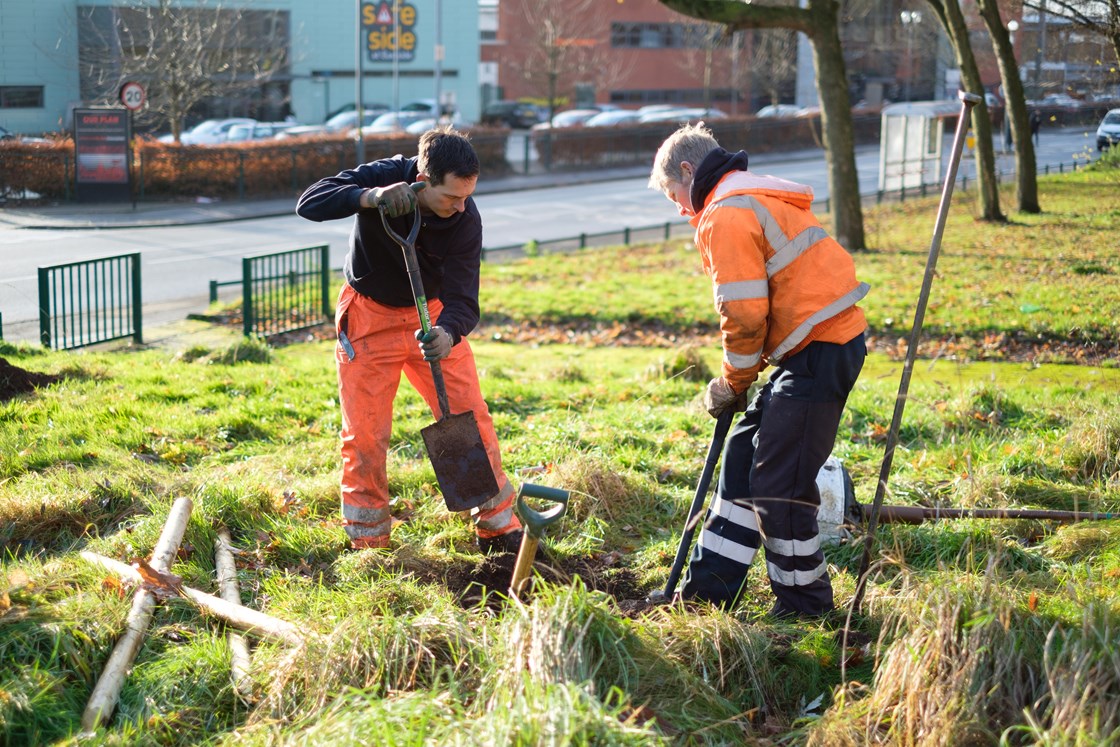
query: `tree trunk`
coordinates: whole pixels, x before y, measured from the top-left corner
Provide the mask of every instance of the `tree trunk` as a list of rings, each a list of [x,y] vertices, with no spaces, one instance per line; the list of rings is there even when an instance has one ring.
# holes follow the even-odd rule
[[[821,122],[829,182],[829,189],[834,238],[850,252],[866,248],[857,169],[854,148],[854,139],[847,79],[838,30],[838,4],[830,0],[818,0],[809,6],[814,24],[811,36],[815,65],[817,72],[817,89],[821,107]]]
[[[854,149],[854,142],[848,86],[838,30],[839,3],[835,0],[811,0],[806,8],[720,0],[660,0],[662,5],[690,17],[726,24],[731,32],[754,28],[781,28],[805,33],[813,45],[826,158],[829,171],[830,202],[834,236],[849,252],[865,249],[865,237]]]
[[[1004,92],[1005,114],[1009,121],[1015,151],[1017,200],[1018,211],[1029,213],[1041,213],[1038,197],[1035,151],[1029,125],[1029,115],[1026,107],[1024,90],[1009,33],[1000,16],[999,8],[995,0],[979,0],[979,8],[993,42]]]
[[[978,181],[978,207],[980,220],[1005,221],[1005,217],[1000,208],[991,125],[986,102],[982,101],[972,109],[972,125],[976,140],[976,150]],[[958,0],[929,0],[947,30],[955,51],[965,90],[983,96],[985,91],[972,50],[967,27]]]

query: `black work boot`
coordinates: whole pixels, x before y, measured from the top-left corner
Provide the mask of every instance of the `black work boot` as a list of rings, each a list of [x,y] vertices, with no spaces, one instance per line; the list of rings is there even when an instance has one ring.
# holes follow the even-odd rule
[[[487,555],[492,555],[504,553],[518,553],[523,535],[522,529],[517,529],[510,532],[494,537],[489,538],[477,537],[478,546],[483,553]]]

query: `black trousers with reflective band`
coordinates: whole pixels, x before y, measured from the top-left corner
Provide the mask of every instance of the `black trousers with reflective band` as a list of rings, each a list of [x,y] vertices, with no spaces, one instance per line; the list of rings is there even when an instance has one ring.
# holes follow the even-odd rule
[[[833,609],[833,593],[820,543],[817,515],[821,499],[815,478],[833,449],[843,407],[867,356],[863,334],[844,344],[814,342],[778,366],[730,432],[723,453],[717,491],[692,554],[682,590],[682,597],[709,601],[730,608],[738,601],[753,555],[764,546],[767,571],[779,611],[818,615]]]

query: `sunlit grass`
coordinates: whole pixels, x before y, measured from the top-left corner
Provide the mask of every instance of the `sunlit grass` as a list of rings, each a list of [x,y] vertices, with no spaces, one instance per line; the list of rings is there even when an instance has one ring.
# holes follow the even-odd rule
[[[761,560],[751,570],[740,610],[663,606],[639,615],[562,564],[581,559],[637,597],[663,586],[713,431],[699,395],[721,364],[709,287],[689,242],[546,256],[483,268],[489,321],[472,342],[511,479],[560,487],[572,493],[568,514],[548,531],[531,599],[506,600],[503,587],[456,596],[449,582],[481,564],[469,521],[444,510],[419,432],[434,416],[410,387],[396,401],[389,479],[395,525],[389,550],[348,552],[338,510],[338,400],[330,341],[271,348],[258,341],[63,353],[0,343],[0,356],[30,371],[66,374],[61,382],[0,404],[0,744],[49,744],[74,739],[85,703],[129,612],[131,590],[75,554],[85,549],[126,561],[150,554],[176,497],[192,498],[193,514],[173,569],[189,586],[215,592],[214,540],[219,526],[231,529],[244,604],[297,624],[310,637],[304,650],[254,642],[249,702],[232,690],[224,626],[183,599],[162,602],[109,725],[93,744],[365,745],[590,744],[927,744],[942,743],[1107,744],[1118,737],[1116,633],[1120,619],[1120,522],[948,521],[879,527],[866,604],[854,615],[849,644],[837,634],[855,589],[862,542],[827,547],[839,613],[820,622],[773,622],[765,616],[772,600]],[[1114,363],[1059,365],[1046,357],[1011,360],[983,342],[990,333],[1108,341],[1116,339],[1116,294],[1103,284],[1119,270],[1113,238],[1120,230],[1114,183],[1081,175],[1043,180],[1043,213],[987,227],[954,207],[939,268],[931,326],[942,337],[916,362],[886,503],[1116,512],[1120,507],[1120,374]],[[884,340],[909,325],[935,204],[927,199],[870,212],[875,247],[855,260],[875,288],[864,304],[874,332]],[[898,349],[883,344],[870,358],[848,404],[834,451],[854,478],[857,500],[868,505],[874,494],[902,365]],[[588,347],[575,331],[593,327],[617,342]],[[513,327],[531,338],[508,342]]]

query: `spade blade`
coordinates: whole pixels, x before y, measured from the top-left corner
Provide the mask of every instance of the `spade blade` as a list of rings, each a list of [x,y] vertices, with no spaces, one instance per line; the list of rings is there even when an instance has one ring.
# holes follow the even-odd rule
[[[454,513],[478,507],[498,493],[498,485],[481,437],[474,413],[469,411],[448,416],[420,430],[442,494],[448,509]]]

